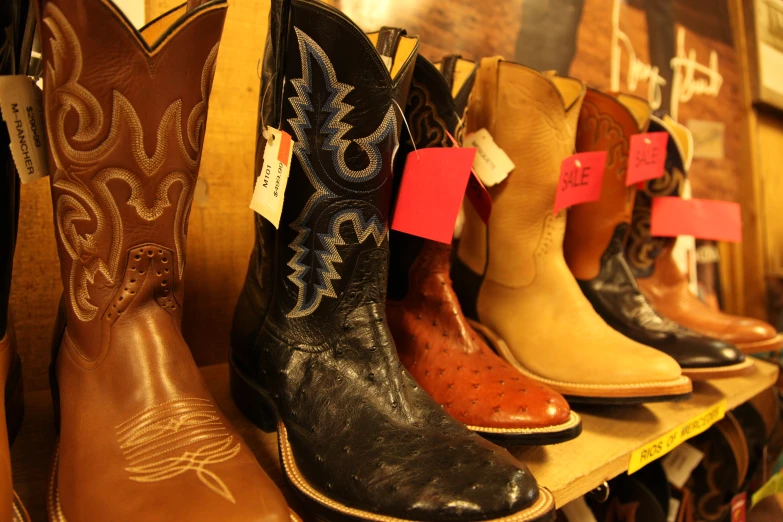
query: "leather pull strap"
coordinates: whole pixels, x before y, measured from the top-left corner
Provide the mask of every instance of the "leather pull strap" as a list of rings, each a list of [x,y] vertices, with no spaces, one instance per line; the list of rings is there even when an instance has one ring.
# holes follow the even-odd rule
[[[399,28],[385,26],[380,29],[376,44],[376,48],[388,70],[391,70],[400,40],[400,38],[405,32],[403,29]]]
[[[456,64],[457,64],[461,57],[460,55],[455,54],[453,55],[448,55],[443,58],[440,66],[440,70],[441,74],[444,78],[450,90],[453,89]]]
[[[468,132],[474,132],[482,128],[486,128],[492,133],[495,121],[495,111],[497,106],[499,63],[504,59],[499,56],[481,59],[476,78],[476,84],[471,95],[469,105]]]

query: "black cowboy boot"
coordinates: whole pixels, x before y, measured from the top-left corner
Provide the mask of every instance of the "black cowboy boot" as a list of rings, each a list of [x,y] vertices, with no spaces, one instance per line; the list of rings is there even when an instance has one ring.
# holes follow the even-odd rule
[[[494,520],[538,520],[547,518],[554,506],[551,493],[538,487],[531,474],[506,452],[485,441],[451,418],[419,387],[399,361],[384,315],[388,264],[388,220],[393,164],[403,120],[395,103],[404,106],[419,42],[398,30],[388,29],[367,36],[336,9],[313,0],[273,1],[264,71],[262,123],[281,128],[293,137],[293,161],[279,231],[269,234],[270,224],[259,219],[262,230],[235,316],[232,338],[232,394],[240,409],[263,430],[277,430],[284,476],[323,520]],[[266,267],[274,273],[271,279],[262,274]]]

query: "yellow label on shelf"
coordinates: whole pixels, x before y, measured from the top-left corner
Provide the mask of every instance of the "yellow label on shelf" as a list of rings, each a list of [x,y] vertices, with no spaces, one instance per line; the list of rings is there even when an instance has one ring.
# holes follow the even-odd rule
[[[667,454],[683,442],[705,431],[711,426],[724,417],[727,407],[725,399],[712,407],[700,413],[688,421],[680,425],[663,435],[639,448],[631,453],[627,473],[632,474],[651,462]]]
[[[774,494],[783,493],[783,470],[774,475],[760,488],[752,495],[751,508],[763,499]]]

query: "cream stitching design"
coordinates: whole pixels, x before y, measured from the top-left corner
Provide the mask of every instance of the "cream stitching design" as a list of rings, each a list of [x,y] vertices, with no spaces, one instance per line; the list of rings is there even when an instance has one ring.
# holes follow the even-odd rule
[[[166,480],[193,470],[200,480],[213,491],[232,503],[236,502],[227,485],[208,466],[226,461],[236,456],[240,450],[240,446],[226,428],[212,403],[202,399],[183,399],[168,402],[146,411],[117,426],[118,442],[127,462],[126,470],[131,474],[131,480],[142,482],[156,482]]]
[[[76,33],[65,16],[55,5],[46,4],[43,20],[53,35],[50,41],[52,51],[46,67],[49,85],[45,107],[47,120],[54,123],[47,126],[54,163],[53,187],[67,194],[58,194],[55,207],[58,234],[71,261],[68,292],[72,308],[80,320],[89,321],[97,317],[98,307],[90,301],[89,287],[100,272],[111,285],[117,281],[124,240],[123,225],[117,202],[106,184],[110,180],[122,180],[131,188],[132,194],[128,203],[134,207],[139,217],[147,221],[155,221],[170,204],[168,191],[176,182],[182,186],[176,209],[174,240],[180,279],[184,269],[185,226],[191,201],[201,142],[206,122],[207,100],[216,65],[218,43],[213,47],[205,62],[201,75],[201,99],[188,114],[186,130],[183,134],[183,105],[180,99],[171,103],[165,111],[158,126],[154,153],[148,157],[144,145],[144,129],[138,114],[130,101],[118,91],[112,91],[111,123],[106,137],[97,145],[85,150],[75,147],[98,139],[104,122],[104,111],[96,97],[79,83],[83,64],[82,50]],[[128,134],[131,154],[139,173],[116,167],[109,167],[96,172],[99,165]],[[168,159],[171,138],[188,172],[172,172],[147,189],[143,180],[155,176]],[[77,128],[73,136],[66,136],[66,117],[72,112],[77,115]],[[146,207],[149,189],[156,191],[152,207]],[[91,172],[95,173],[91,181],[78,177]],[[87,233],[79,232],[77,226],[80,222],[84,228],[93,230]],[[185,134],[195,154],[191,155],[185,143]],[[102,251],[99,245],[109,243],[108,252]]]

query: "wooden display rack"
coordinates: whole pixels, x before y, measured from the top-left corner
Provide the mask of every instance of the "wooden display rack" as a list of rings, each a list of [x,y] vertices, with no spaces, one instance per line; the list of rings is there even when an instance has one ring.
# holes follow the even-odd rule
[[[583,417],[583,433],[575,440],[555,446],[508,448],[513,454],[528,465],[540,483],[554,492],[558,507],[596,488],[606,481],[627,470],[630,456],[633,451],[726,399],[728,409],[736,407],[775,383],[778,373],[777,366],[757,360],[755,372],[747,376],[728,379],[694,383],[694,394],[691,400],[679,403],[663,403],[634,406],[575,408]],[[46,520],[45,501],[55,437],[49,391],[39,391],[25,395],[25,421],[12,451],[15,488],[27,507],[34,522]],[[235,425],[270,477],[283,488],[295,508],[295,502],[281,475],[275,434],[266,434],[256,428],[240,414],[229,395],[227,365],[205,366],[202,371],[216,399],[228,417]]]

